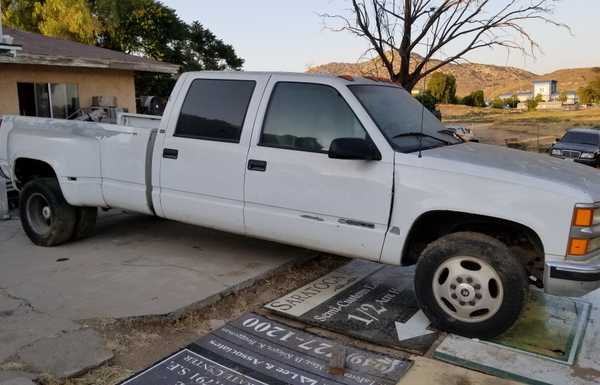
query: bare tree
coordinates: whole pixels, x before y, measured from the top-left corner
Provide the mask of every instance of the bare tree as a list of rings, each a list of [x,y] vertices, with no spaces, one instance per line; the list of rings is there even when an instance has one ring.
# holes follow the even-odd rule
[[[469,52],[484,48],[503,47],[510,51],[517,50],[528,56],[535,56],[541,47],[525,29],[530,21],[539,21],[568,29],[569,27],[551,18],[555,6],[560,0],[382,0],[351,0],[351,16],[324,14],[324,18],[337,20],[342,24],[330,28],[339,31],[348,31],[368,41],[371,48],[379,57],[391,80],[400,84],[409,91],[424,77],[450,63],[462,61]],[[415,58],[416,51],[426,52],[421,57]]]

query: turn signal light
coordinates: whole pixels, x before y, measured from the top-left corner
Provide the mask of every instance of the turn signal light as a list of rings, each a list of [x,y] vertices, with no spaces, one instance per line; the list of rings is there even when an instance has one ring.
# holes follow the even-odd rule
[[[568,254],[572,256],[583,256],[587,254],[588,250],[589,240],[587,239],[582,239],[572,238],[569,243],[569,252]]]
[[[573,225],[579,227],[587,227],[592,226],[593,222],[594,213],[593,209],[589,208],[575,208],[574,214]]]

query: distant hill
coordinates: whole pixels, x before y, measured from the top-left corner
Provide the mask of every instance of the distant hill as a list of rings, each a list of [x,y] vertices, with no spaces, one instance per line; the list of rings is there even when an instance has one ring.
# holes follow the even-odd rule
[[[535,80],[557,80],[559,91],[575,90],[582,86],[586,86],[590,81],[600,77],[600,67],[568,69],[561,69],[545,75],[540,75],[521,69],[513,67],[469,63],[467,64],[450,64],[439,70],[444,73],[449,73],[455,76],[457,80],[457,96],[464,96],[476,90],[483,89],[487,98],[492,98],[500,94],[524,90],[528,91],[532,89],[531,83]],[[381,64],[380,58],[356,63],[330,63],[309,68],[306,72],[315,73],[344,74],[356,76],[368,76],[387,77],[387,73]],[[415,54],[414,61],[418,62],[421,58]],[[424,87],[420,83],[419,88]]]

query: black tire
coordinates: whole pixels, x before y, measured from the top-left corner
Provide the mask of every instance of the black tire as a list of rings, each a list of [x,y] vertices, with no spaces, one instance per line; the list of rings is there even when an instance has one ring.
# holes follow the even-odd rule
[[[464,232],[447,235],[432,243],[424,250],[418,262],[415,277],[415,291],[420,308],[425,313],[435,328],[471,338],[492,338],[501,334],[507,330],[516,322],[525,306],[528,296],[528,278],[524,267],[511,253],[505,244],[489,236],[477,233]],[[496,273],[489,280],[491,271]],[[449,294],[450,298],[445,298],[444,294]],[[460,264],[460,268],[456,268],[456,263]],[[462,275],[465,270],[468,275]]]
[[[92,236],[94,233],[97,220],[98,209],[94,207],[79,207],[76,209],[77,215],[76,223],[71,241],[72,239],[74,241],[83,239]]]
[[[36,245],[48,247],[60,245],[70,240],[73,234],[77,218],[76,208],[68,204],[65,200],[57,180],[53,178],[38,178],[27,183],[21,192],[19,205],[20,217],[23,229],[31,241]]]

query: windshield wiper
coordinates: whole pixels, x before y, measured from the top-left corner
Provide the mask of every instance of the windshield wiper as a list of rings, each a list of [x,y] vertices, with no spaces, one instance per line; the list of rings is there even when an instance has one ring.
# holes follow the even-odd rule
[[[425,133],[419,132],[406,132],[408,133],[397,134],[390,139],[394,139],[402,137],[417,136],[425,137],[433,139],[438,141],[447,145],[448,145],[452,144],[450,142],[431,135]]]

